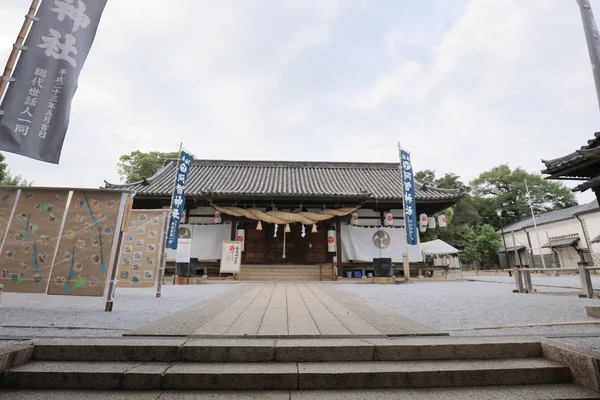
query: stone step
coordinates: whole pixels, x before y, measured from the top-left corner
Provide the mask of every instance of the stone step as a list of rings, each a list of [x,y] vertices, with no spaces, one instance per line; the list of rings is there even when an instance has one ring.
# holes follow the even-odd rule
[[[284,391],[178,391],[110,391],[46,390],[42,391],[20,390],[5,390],[0,393],[0,400],[108,400],[181,400],[247,400],[251,399],[272,400],[392,400],[446,400],[451,398],[465,400],[504,400],[509,399],[532,400],[548,400],[569,399],[590,400],[599,398],[599,394],[571,384],[551,384],[549,385],[526,385],[475,387],[445,388],[391,389],[345,390],[316,390],[304,391],[300,390]]]
[[[86,338],[38,339],[34,341],[33,360],[44,361],[138,361],[175,362],[181,361],[198,362],[255,362],[368,361],[454,360],[477,359],[526,358],[542,358],[542,348],[540,342],[534,338],[487,338],[427,337],[429,338],[377,339],[282,339],[278,340],[264,339],[189,339],[183,338],[165,339],[111,338],[96,339]]]
[[[0,387],[15,389],[138,390],[277,390],[397,388],[452,387],[519,385],[571,383],[571,373],[567,367],[545,359],[527,359],[424,361],[409,361],[290,363],[281,362],[249,363],[188,363],[90,362],[65,362],[35,361],[3,371]]]

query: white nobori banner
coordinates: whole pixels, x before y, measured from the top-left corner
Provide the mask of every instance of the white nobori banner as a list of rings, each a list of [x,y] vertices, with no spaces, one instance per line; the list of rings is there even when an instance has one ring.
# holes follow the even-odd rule
[[[352,261],[371,262],[375,258],[391,258],[393,262],[402,262],[406,244],[405,232],[403,228],[379,227],[371,228],[343,225],[341,231],[343,262]],[[409,261],[414,262],[418,262],[422,261],[422,256],[419,243],[418,245],[409,245]]]

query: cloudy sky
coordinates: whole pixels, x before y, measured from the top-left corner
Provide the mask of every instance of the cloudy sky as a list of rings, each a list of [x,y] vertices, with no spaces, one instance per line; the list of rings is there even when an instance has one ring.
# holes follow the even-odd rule
[[[577,1],[573,0],[138,0],[109,0],[74,98],[69,129],[59,167],[6,153],[10,169],[39,185],[98,187],[105,180],[119,182],[116,165],[120,155],[136,150],[176,151],[180,141],[200,159],[324,160],[341,161],[397,161],[397,141],[412,152],[415,168],[457,173],[467,181],[492,167],[505,162],[537,173],[543,166],[539,159],[557,157],[581,147],[599,129],[600,116]],[[3,0],[0,9],[0,62],[4,64],[31,0]],[[590,1],[600,19],[600,0]],[[580,202],[593,199],[590,192],[579,196]]]

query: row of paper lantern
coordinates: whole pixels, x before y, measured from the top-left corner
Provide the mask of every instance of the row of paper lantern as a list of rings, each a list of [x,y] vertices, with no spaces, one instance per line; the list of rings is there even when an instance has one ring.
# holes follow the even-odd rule
[[[427,228],[432,229],[436,229],[436,221],[435,217],[429,217],[425,214],[421,214],[419,217],[419,226],[421,232],[425,232]],[[390,212],[385,212],[384,217],[383,226],[393,226],[393,214]],[[441,227],[446,227],[447,221],[445,215],[439,215],[437,218],[437,224]],[[351,214],[351,225],[358,225],[359,217],[357,212]]]

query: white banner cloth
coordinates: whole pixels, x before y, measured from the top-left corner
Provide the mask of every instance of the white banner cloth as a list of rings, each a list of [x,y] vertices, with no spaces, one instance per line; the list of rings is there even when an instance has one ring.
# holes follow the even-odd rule
[[[403,262],[403,255],[406,245],[405,230],[401,228],[382,227],[376,228],[372,228],[343,225],[341,227],[342,253],[344,262],[351,261],[368,262],[372,262],[374,258],[391,258],[393,262]],[[418,262],[422,261],[422,256],[419,244],[409,246],[409,260],[412,262]]]

